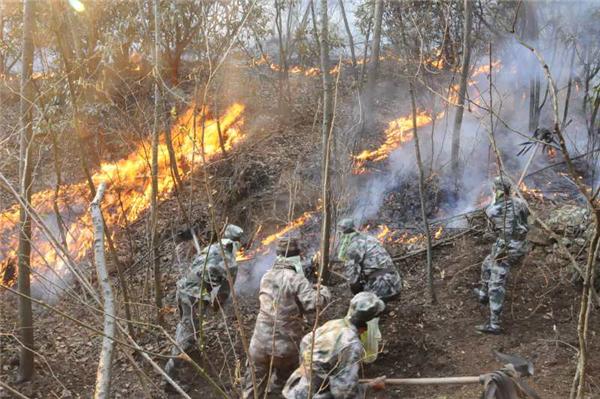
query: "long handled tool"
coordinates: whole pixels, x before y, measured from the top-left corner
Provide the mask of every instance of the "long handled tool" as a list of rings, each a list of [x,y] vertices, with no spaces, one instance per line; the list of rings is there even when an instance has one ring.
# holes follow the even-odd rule
[[[427,385],[480,384],[484,385],[484,393],[482,397],[486,399],[504,398],[509,399],[528,398],[540,399],[539,395],[524,381],[520,378],[531,376],[534,374],[533,364],[529,361],[519,356],[505,354],[500,352],[494,351],[495,357],[500,361],[505,363],[504,367],[499,370],[477,376],[446,377],[432,378],[389,378],[383,377],[378,379],[388,385]],[[370,383],[377,379],[362,379],[360,383]]]
[[[444,385],[461,384],[459,385],[468,384],[479,384],[484,382],[483,378],[485,375],[479,376],[448,377],[426,378],[385,378],[385,384],[388,385]],[[360,383],[368,383],[374,381],[374,379],[361,379]]]

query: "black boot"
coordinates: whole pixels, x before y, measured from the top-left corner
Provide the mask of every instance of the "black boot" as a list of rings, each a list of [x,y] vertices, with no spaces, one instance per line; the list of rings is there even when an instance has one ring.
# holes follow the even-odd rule
[[[498,335],[503,333],[502,328],[497,324],[493,324],[489,322],[480,325],[478,325],[474,328],[479,332],[485,334],[489,334]]]

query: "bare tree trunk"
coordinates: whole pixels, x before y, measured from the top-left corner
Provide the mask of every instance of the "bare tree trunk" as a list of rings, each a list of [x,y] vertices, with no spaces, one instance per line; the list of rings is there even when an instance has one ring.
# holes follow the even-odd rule
[[[321,236],[321,244],[320,249],[321,255],[320,264],[321,266],[320,277],[326,281],[328,274],[330,242],[329,243],[331,225],[330,204],[331,195],[330,188],[329,152],[330,138],[333,114],[332,105],[332,82],[330,73],[329,50],[328,15],[327,0],[321,0],[320,8],[321,18],[321,32],[320,49],[323,90],[323,110],[322,133],[322,166],[321,170],[322,182],[322,199],[323,213]]]
[[[226,148],[225,150],[223,135],[220,122],[220,118],[218,117],[219,113],[218,102],[217,98],[215,95],[214,105],[214,109],[215,115],[217,115],[216,119],[216,123],[218,136],[219,144],[223,157],[227,156],[226,155]]]
[[[0,43],[4,41],[4,1],[0,0]],[[4,76],[5,72],[5,62],[4,51],[0,49],[0,77],[5,78]],[[1,105],[1,100],[0,103]]]
[[[569,72],[569,76],[566,95],[562,121],[561,126],[561,130],[564,130],[567,124],[567,120],[569,108],[570,99],[571,95],[573,78],[573,68],[576,55],[576,49],[574,44],[573,46],[573,52],[570,65]]]
[[[355,54],[355,47],[353,38],[352,34],[347,18],[344,6],[344,0],[339,0],[340,12],[342,16],[348,39],[351,56],[353,73],[355,80],[358,80],[357,62]]]
[[[383,5],[383,0],[375,0],[374,19],[374,23],[373,40],[368,72],[366,91],[364,94],[365,123],[367,128],[371,126],[373,122],[373,115],[372,111],[375,87],[379,62],[381,35],[381,29],[384,3]]]
[[[172,127],[170,121],[171,115],[171,111],[168,109],[164,109],[165,131],[165,142],[169,156],[169,163],[172,175],[175,182],[175,188],[177,192],[182,185],[181,179],[178,168],[177,161],[177,157],[173,145],[171,130]]]
[[[539,74],[536,70],[533,77],[530,80],[530,92],[529,97],[530,101],[529,106],[529,117],[528,128],[530,133],[534,132],[537,127],[538,128],[541,109],[540,104],[540,95],[541,83]],[[522,7],[523,15],[522,25],[523,33],[522,31],[523,36],[526,40],[536,42],[539,36],[539,32],[535,7],[534,2],[524,2]]]
[[[359,87],[362,87],[366,71],[367,60],[368,50],[368,45],[371,31],[373,19],[372,15],[369,21],[365,37],[365,41],[362,60],[359,83]]]
[[[464,18],[462,59],[461,72],[457,102],[457,107],[455,117],[452,137],[451,160],[452,173],[456,182],[456,188],[457,190],[460,178],[460,163],[459,159],[461,127],[463,118],[469,68],[470,63],[471,41],[472,19],[472,0],[464,0]]]
[[[106,267],[104,237],[104,221],[101,209],[101,203],[106,187],[105,183],[101,183],[98,189],[95,197],[90,206],[91,214],[94,227],[94,252],[97,275],[103,298],[104,324],[102,349],[100,355],[97,371],[96,382],[94,396],[95,399],[104,399],[110,397],[110,392],[113,350],[114,350],[115,327],[115,308],[113,292],[108,272]]]
[[[310,4],[311,16],[313,27],[313,31],[315,38],[316,43],[319,47],[319,52],[320,50],[320,40],[318,30],[317,22],[314,4],[314,0],[310,0]]]
[[[411,99],[412,113],[415,152],[419,175],[419,194],[421,206],[421,214],[427,238],[427,264],[426,268],[427,278],[427,284],[429,297],[431,304],[436,303],[436,297],[433,284],[432,250],[432,241],[430,228],[427,217],[425,193],[425,180],[423,166],[420,149],[419,138],[417,126],[417,110],[413,82],[409,83]]]
[[[280,0],[275,0],[275,8],[276,12],[275,21],[277,31],[279,47],[278,84],[279,82],[279,108],[280,116],[285,116],[287,113],[287,108],[286,87],[288,84],[288,69],[285,45],[283,41],[282,22],[282,10],[283,6]]]
[[[597,255],[600,244],[600,210],[595,209],[593,212],[593,220],[595,228],[593,237],[590,245],[584,278],[581,302],[577,329],[579,341],[579,354],[576,375],[572,387],[571,398],[581,399],[585,399],[585,385],[587,373],[587,364],[589,356],[588,349],[588,340],[589,318],[590,312],[592,305],[591,296],[594,289],[594,281]]]
[[[33,88],[31,79],[33,68],[33,59],[34,45],[33,41],[34,19],[34,0],[25,0],[23,7],[23,17],[22,60],[20,114],[21,119],[20,160],[19,170],[20,178],[20,194],[25,200],[27,205],[31,203],[32,172],[33,168],[32,162],[33,140]],[[18,286],[20,294],[19,299],[19,327],[21,334],[21,346],[19,361],[19,374],[18,378],[20,382],[31,380],[34,369],[34,355],[33,351],[34,343],[32,311],[30,284],[31,250],[31,219],[24,205],[20,205],[20,209],[18,257]]]
[[[160,106],[159,71],[160,38],[159,33],[160,22],[159,5],[159,0],[153,0],[155,44],[155,55],[154,76],[155,80],[154,87],[154,121],[152,139],[151,158],[151,204],[150,227],[150,248],[152,255],[152,260],[154,277],[155,297],[155,304],[157,312],[157,321],[162,324],[162,290],[160,266],[158,256],[157,233],[157,222],[158,172],[158,152],[159,130],[159,110]]]

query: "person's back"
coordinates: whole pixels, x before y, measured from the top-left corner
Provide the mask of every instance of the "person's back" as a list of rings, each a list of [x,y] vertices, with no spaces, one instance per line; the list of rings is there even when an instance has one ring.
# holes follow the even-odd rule
[[[355,241],[357,246],[361,246],[363,247],[360,252],[364,253],[363,267],[363,271],[366,276],[368,276],[380,270],[394,270],[395,268],[392,258],[387,251],[375,237],[363,233],[359,233],[359,237]],[[354,245],[350,243],[349,252],[350,254],[354,248]]]
[[[259,294],[260,308],[256,323],[256,331],[260,330],[261,334],[269,337],[268,342],[263,343],[265,351],[276,356],[282,353],[297,352],[297,344],[303,333],[304,324],[302,318],[303,313],[314,311],[317,303],[316,298],[316,292],[306,278],[297,272],[293,264],[285,258],[279,258],[271,269],[261,279]],[[273,338],[277,344],[273,347],[275,352],[271,352]]]
[[[354,294],[363,291],[373,292],[386,302],[396,298],[400,295],[401,287],[401,278],[391,257],[387,251],[376,238],[366,234],[357,232],[353,232],[344,254],[344,272],[351,289]]]
[[[380,388],[379,383],[371,384],[360,384],[359,379],[360,364],[363,358],[364,351],[359,336],[360,332],[366,330],[366,323],[381,313],[385,307],[384,303],[374,294],[369,292],[358,293],[352,300],[346,318],[329,321],[315,331],[304,336],[301,343],[300,366],[289,378],[283,391],[283,396],[287,399],[308,399],[310,390],[314,391],[312,397],[316,399],[344,399],[363,398],[368,387]]]
[[[507,239],[520,240],[524,240],[528,230],[527,218],[529,213],[525,202],[518,198],[507,195],[497,199],[486,208],[486,213],[491,223],[493,230],[498,237],[504,239],[505,235]]]
[[[278,382],[282,385],[297,365],[298,347],[305,329],[303,318],[304,313],[313,312],[319,307],[323,308],[330,296],[327,287],[322,287],[318,292],[303,274],[298,245],[294,239],[282,239],[278,244],[278,257],[271,270],[266,273],[261,280],[259,295],[260,307],[251,341],[249,347],[249,360],[254,364],[255,378],[260,384],[256,389],[260,392],[265,389],[267,384],[263,382],[273,369],[275,375],[275,386]],[[254,389],[250,373],[246,372],[244,397],[250,397]]]

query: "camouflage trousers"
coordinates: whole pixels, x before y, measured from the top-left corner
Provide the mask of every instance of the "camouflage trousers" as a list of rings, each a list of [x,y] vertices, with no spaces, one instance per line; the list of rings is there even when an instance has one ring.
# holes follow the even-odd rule
[[[506,285],[511,267],[518,266],[527,252],[527,241],[510,239],[507,245],[504,239],[498,238],[492,247],[492,251],[484,260],[481,267],[481,291],[487,294],[490,310],[490,323],[496,325],[501,323],[501,318],[506,291]]]
[[[294,352],[284,357],[276,357],[256,348],[251,344],[249,350],[249,357],[254,366],[257,393],[259,398],[263,398],[265,394],[265,390],[272,391],[281,391],[288,378],[294,371],[298,364],[298,353]],[[248,363],[244,378],[244,386],[243,399],[254,398],[254,387],[252,379],[251,367]]]
[[[367,280],[364,285],[362,290],[376,294],[381,299],[385,302],[395,299],[400,296],[401,288],[401,279],[399,273],[396,271],[390,271],[381,273],[376,272],[371,275],[367,276]]]
[[[165,371],[171,378],[177,378],[178,370],[185,361],[176,357],[184,353],[190,353],[197,349],[197,337],[199,329],[198,307],[200,303],[199,299],[184,293],[177,292],[177,300],[180,319],[176,328],[175,339],[176,343],[171,350],[171,356],[174,356],[167,363],[165,367]],[[203,312],[207,309],[209,305],[205,302],[203,305]]]

